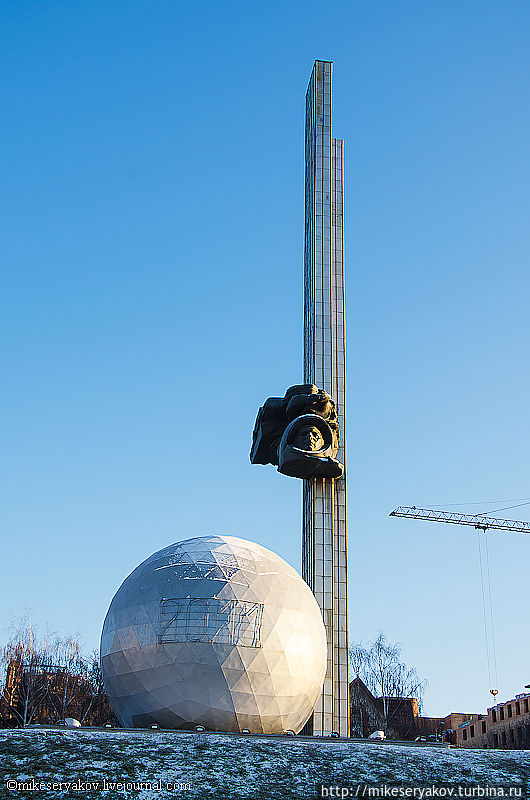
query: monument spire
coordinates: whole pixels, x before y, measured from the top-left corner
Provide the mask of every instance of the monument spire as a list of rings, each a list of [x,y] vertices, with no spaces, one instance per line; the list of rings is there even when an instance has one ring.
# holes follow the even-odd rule
[[[343,141],[332,137],[331,116],[332,62],[316,60],[307,91],[306,106],[305,155],[304,343],[304,384],[290,387],[283,397],[269,397],[257,414],[250,457],[253,464],[274,464],[282,474],[303,479],[302,576],[313,592],[322,613],[327,643],[327,665],[323,689],[312,715],[304,729],[305,733],[349,735],[349,695],[348,672],[346,493],[345,388],[345,332],[343,242]]]
[[[345,404],[345,331],[343,233],[343,141],[332,137],[332,62],[316,60],[306,94],[305,156],[306,165],[305,182],[304,325],[304,382],[319,385],[335,399],[340,436],[337,459],[346,467]],[[313,591],[322,611],[328,642],[328,666],[323,691],[313,716],[313,733],[322,735],[336,731],[342,736],[349,736],[347,574],[346,470],[342,476],[336,479],[318,478],[305,479],[303,491],[303,520],[302,575]]]

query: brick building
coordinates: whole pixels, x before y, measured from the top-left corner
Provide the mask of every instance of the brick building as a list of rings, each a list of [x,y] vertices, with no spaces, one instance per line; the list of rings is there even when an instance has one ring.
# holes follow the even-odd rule
[[[456,744],[461,747],[472,748],[530,749],[530,694],[523,693],[508,701],[496,705],[488,709],[485,715],[472,715],[458,726]]]
[[[32,723],[47,724],[55,723],[64,716],[75,716],[88,725],[100,725],[109,722],[117,727],[118,723],[110,706],[101,681],[95,682],[86,674],[70,674],[64,666],[40,663],[28,665],[19,659],[12,659],[7,666],[4,688],[0,687],[0,728],[21,726]]]
[[[453,712],[443,719],[443,724],[442,731],[444,740],[452,744],[456,745],[459,726],[469,720],[474,715],[463,713]]]
[[[365,685],[359,677],[350,683],[350,736],[366,738],[376,730],[385,730],[388,738],[407,740],[413,740],[418,737],[441,736],[443,740],[455,744],[458,726],[470,719],[471,715],[462,713],[452,713],[443,718],[439,718],[420,716],[417,698],[389,697],[375,697]],[[385,725],[385,711],[387,723]]]
[[[350,704],[350,736],[357,738],[366,738],[375,731],[384,729],[385,725],[383,714],[376,702],[376,699],[360,678],[355,678],[350,684],[349,690]]]

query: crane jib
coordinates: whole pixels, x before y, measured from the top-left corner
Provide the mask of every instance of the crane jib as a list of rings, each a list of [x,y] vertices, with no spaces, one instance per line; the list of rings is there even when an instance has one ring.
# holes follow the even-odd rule
[[[388,515],[393,516],[437,522],[468,525],[480,530],[494,529],[524,533],[530,533],[530,522],[522,521],[499,519],[482,515],[468,515],[464,514],[412,507],[398,507]]]

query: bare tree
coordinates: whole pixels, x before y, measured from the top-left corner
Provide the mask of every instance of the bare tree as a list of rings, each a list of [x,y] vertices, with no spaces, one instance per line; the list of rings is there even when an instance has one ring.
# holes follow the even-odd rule
[[[90,716],[97,717],[102,702],[106,701],[108,706],[108,701],[104,691],[102,674],[100,664],[99,652],[95,649],[87,660],[87,670],[83,695],[80,699],[83,703],[83,712],[79,718],[82,723]],[[105,716],[108,718],[108,712]]]
[[[78,718],[82,722],[86,722],[93,725],[102,725],[109,722],[115,726],[119,725],[110,704],[104,688],[103,678],[100,663],[100,656],[99,651],[94,650],[91,654],[88,660],[88,672],[87,679],[85,683],[85,690],[84,699],[80,697],[80,701],[84,702],[84,710]]]
[[[48,700],[55,713],[55,721],[79,714],[79,702],[86,693],[86,684],[88,680],[90,669],[90,662],[82,653],[79,635],[64,638],[56,637],[50,647],[51,666],[49,679],[47,683],[48,691]]]
[[[46,669],[49,659],[47,640],[39,640],[31,624],[31,618],[27,617],[15,628],[11,638],[2,651],[1,660],[4,676],[4,690],[0,699],[3,715],[23,728],[33,722],[46,697],[47,691]]]
[[[99,653],[95,651],[88,656],[83,653],[79,635],[60,637],[39,637],[31,624],[31,618],[27,616],[13,626],[11,638],[0,654],[0,681],[4,683],[0,693],[0,725],[24,727],[33,723],[56,723],[70,716],[88,725],[118,724],[105,692],[100,665]]]
[[[390,726],[399,707],[391,702],[391,698],[414,698],[418,703],[418,710],[421,710],[424,691],[427,685],[427,681],[419,677],[415,668],[408,667],[401,659],[402,651],[400,645],[389,643],[385,635],[381,630],[374,641],[365,645],[361,642],[350,643],[350,663],[354,674],[361,679],[375,697],[380,698],[386,729]]]

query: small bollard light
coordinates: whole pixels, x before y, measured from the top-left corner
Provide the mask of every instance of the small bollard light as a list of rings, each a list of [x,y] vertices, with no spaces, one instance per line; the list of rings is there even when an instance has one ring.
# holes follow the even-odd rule
[[[197,725],[195,728],[197,735],[195,742],[198,751],[201,752],[207,749],[208,745],[206,740],[203,734],[205,731],[205,727],[201,725]]]
[[[296,735],[294,731],[292,730],[286,730],[284,733],[284,735],[289,736],[294,736]]]
[[[249,729],[245,728],[243,730],[242,728],[242,733],[245,734],[250,734],[250,733]]]
[[[151,730],[159,730],[159,725],[157,724],[152,724],[150,727]]]

